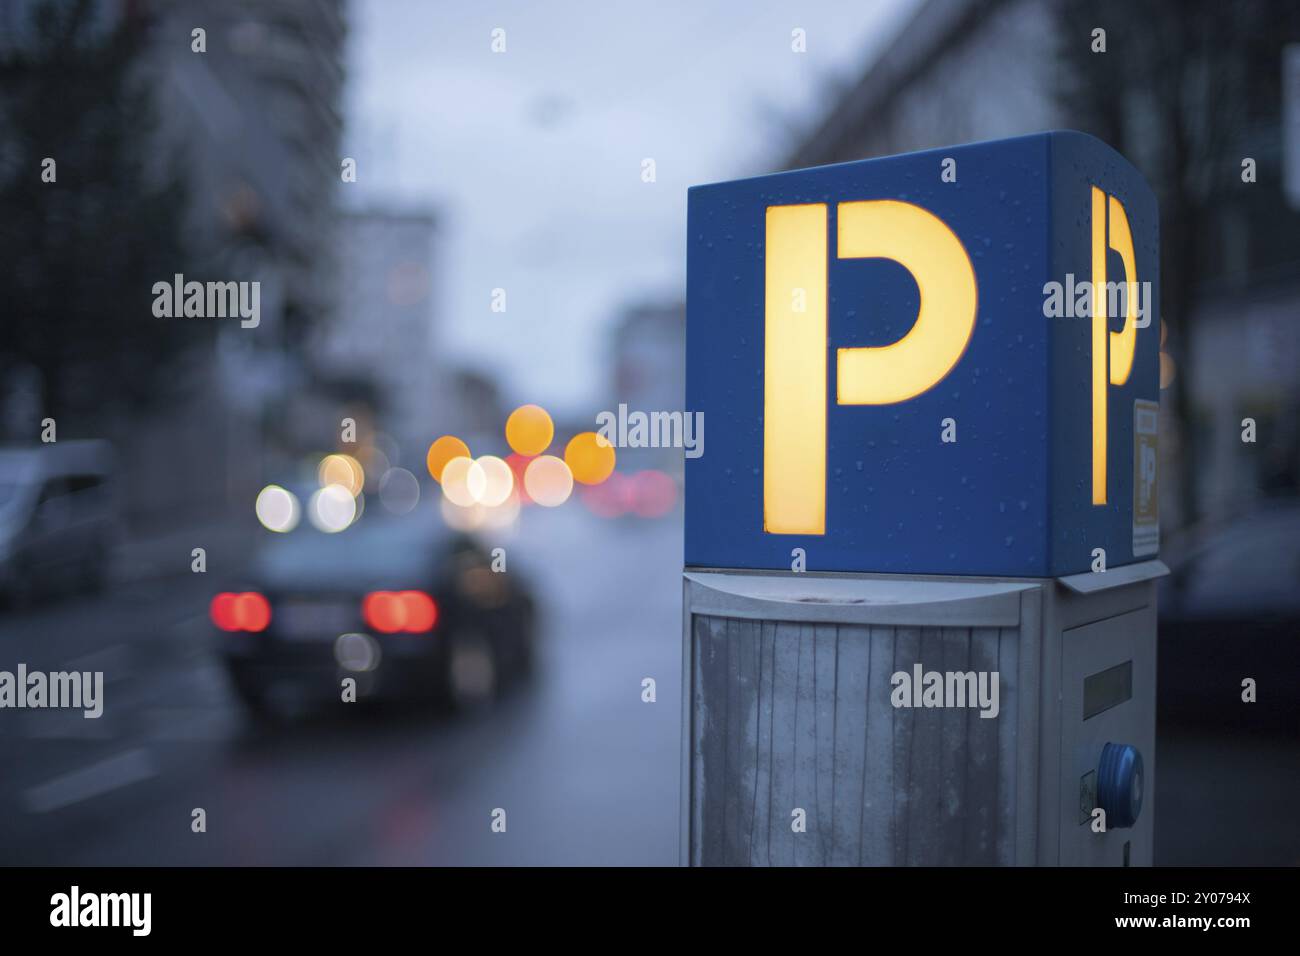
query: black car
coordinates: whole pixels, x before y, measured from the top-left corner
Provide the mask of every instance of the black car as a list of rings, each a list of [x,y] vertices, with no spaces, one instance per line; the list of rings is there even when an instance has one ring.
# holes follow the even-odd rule
[[[1271,505],[1217,530],[1200,532],[1162,555],[1172,572],[1162,583],[1159,597],[1158,712],[1162,725],[1168,723],[1295,733],[1300,726],[1300,505],[1291,502]],[[1243,703],[1243,680],[1255,680],[1256,702]]]
[[[214,596],[210,606],[211,621],[220,632],[220,651],[237,694],[255,715],[275,714],[279,704],[344,700],[346,678],[354,678],[357,701],[395,700],[420,701],[453,707],[488,697],[532,668],[535,605],[518,571],[494,572],[490,554],[470,536],[448,529],[434,510],[422,508],[406,516],[366,515],[341,533],[324,533],[306,525],[268,539],[255,557],[247,582]]]

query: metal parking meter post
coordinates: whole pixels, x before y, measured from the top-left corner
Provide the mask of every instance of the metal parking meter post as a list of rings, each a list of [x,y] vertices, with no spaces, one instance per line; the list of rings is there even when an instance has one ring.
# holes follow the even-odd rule
[[[1155,582],[1165,567],[1155,560],[1120,568],[1095,589],[1092,580],[980,580],[932,577],[688,572],[684,589],[685,726],[682,861],[694,864],[1009,864],[1138,865],[1151,863],[1153,810],[1150,778],[1138,781],[1139,800],[1131,821],[1107,807],[1108,831],[1096,834],[1093,823],[1107,744],[1133,747],[1149,772],[1154,758]],[[974,708],[893,707],[893,673],[912,675],[919,664],[924,671],[998,673],[997,714],[986,719]],[[795,811],[804,810],[805,833],[794,830]]]
[[[844,864],[1148,864],[1152,863],[1155,683],[1155,581],[1167,571],[1159,561],[1155,501],[1158,358],[1156,200],[1134,169],[1104,144],[1076,133],[1052,133],[692,188],[688,221],[688,406],[711,418],[707,454],[687,462],[683,640],[682,863],[693,865]],[[1080,281],[1105,290],[1108,273],[1123,291],[1117,309],[1073,295]],[[1052,283],[1070,289],[1069,310],[1053,314]],[[940,180],[941,161],[960,169],[960,190]]]

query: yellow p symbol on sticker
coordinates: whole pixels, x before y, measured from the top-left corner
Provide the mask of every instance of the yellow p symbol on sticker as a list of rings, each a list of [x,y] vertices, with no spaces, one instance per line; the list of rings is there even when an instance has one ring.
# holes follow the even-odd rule
[[[764,531],[785,534],[824,534],[826,490],[827,261],[827,206],[823,204],[768,206],[766,213],[764,411]],[[843,202],[837,205],[837,258],[888,258],[910,271],[921,294],[916,324],[900,340],[885,346],[837,349],[836,402],[843,405],[882,405],[906,401],[939,384],[959,361],[974,331],[977,303],[975,271],[963,244],[943,221],[918,205],[892,200]]]

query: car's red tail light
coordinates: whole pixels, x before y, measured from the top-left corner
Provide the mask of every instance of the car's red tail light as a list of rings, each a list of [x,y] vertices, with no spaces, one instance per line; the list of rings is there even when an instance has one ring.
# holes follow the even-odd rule
[[[219,593],[211,600],[209,610],[211,620],[216,627],[225,631],[236,631],[240,630],[235,614],[236,595],[231,593]]]
[[[255,592],[246,592],[238,593],[225,592],[215,595],[210,604],[210,616],[214,625],[224,631],[235,632],[239,631],[260,632],[267,628],[271,619],[271,609],[269,603],[263,595]]]
[[[374,630],[384,633],[392,633],[400,630],[403,623],[403,608],[393,592],[380,591],[367,594],[362,603],[363,616],[368,626]]]
[[[411,590],[398,592],[380,591],[368,593],[362,603],[363,617],[369,627],[382,633],[420,633],[432,630],[437,620],[437,605],[433,598],[424,592]]]
[[[405,631],[413,633],[432,631],[437,618],[437,605],[431,596],[419,591],[407,591],[399,593],[406,613]]]

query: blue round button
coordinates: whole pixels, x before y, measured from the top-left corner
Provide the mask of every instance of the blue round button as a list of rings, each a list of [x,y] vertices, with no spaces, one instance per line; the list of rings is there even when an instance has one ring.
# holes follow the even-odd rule
[[[1107,829],[1132,828],[1138,817],[1142,807],[1144,783],[1142,757],[1138,750],[1130,745],[1107,742],[1103,748],[1098,770],[1098,805],[1105,811]]]

